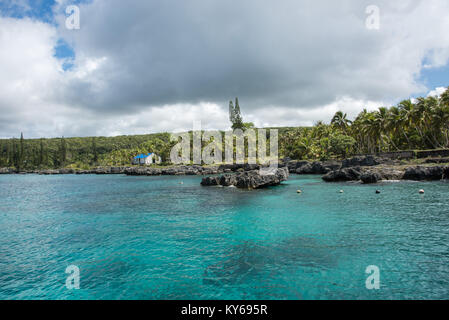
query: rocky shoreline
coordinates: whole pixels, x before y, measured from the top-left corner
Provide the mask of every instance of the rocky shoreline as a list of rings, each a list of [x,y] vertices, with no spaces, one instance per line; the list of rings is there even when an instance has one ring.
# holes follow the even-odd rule
[[[279,185],[282,181],[286,181],[289,176],[289,171],[287,167],[281,167],[283,168],[260,170],[252,170],[243,172],[236,174],[225,174],[221,176],[216,176],[203,178],[201,184],[203,186],[223,186],[228,187],[233,186],[238,188],[247,189],[257,189],[266,187]]]
[[[449,180],[449,165],[423,166],[424,165],[406,166],[399,166],[377,165],[378,166],[367,167],[357,166],[330,171],[321,178],[325,181],[329,182],[358,181],[365,184],[371,184],[383,181],[396,181],[400,180],[419,181],[432,181]]]
[[[12,168],[0,168],[0,174],[28,174],[51,175],[76,174],[124,174],[132,176],[147,176],[170,175],[204,175],[219,174],[235,172],[243,172],[261,169],[259,165],[245,164],[228,164],[230,165],[211,166],[189,165],[172,166],[163,168],[145,167],[141,166],[129,167],[99,167],[87,170],[61,168],[63,169],[54,169],[36,170],[18,171]]]
[[[368,155],[370,156],[359,156],[339,161],[317,161],[313,162],[301,161],[289,161],[287,165],[291,173],[304,174],[321,174],[324,181],[329,182],[342,182],[353,181],[367,184],[380,182],[386,180],[403,180],[426,181],[446,180],[449,179],[449,165],[444,165],[444,163],[449,163],[449,158],[437,158],[424,160],[422,164],[418,165],[406,164],[397,160],[386,159]]]
[[[322,175],[322,179],[327,182],[358,181],[364,183],[375,183],[385,180],[402,180],[429,181],[449,179],[449,158],[441,158],[427,159],[418,165],[409,164],[396,160],[386,159],[373,156],[358,156],[340,161],[303,161],[284,159],[280,162],[280,168],[287,167],[289,173],[298,174],[317,174]],[[0,174],[32,174],[49,175],[72,174],[123,174],[131,176],[187,175],[213,175],[235,173],[240,174],[246,172],[256,171],[260,169],[260,165],[244,164],[231,164],[215,166],[183,165],[160,168],[148,167],[99,167],[88,170],[64,169],[38,170],[18,172],[11,168],[0,168]],[[229,184],[231,178],[226,176],[221,185]]]
[[[448,180],[449,178],[449,166],[412,166],[414,167],[401,168],[401,169],[392,167],[392,168],[385,167],[373,168],[360,167],[348,168],[332,171],[323,176],[322,179],[327,182],[358,181],[366,184],[375,183],[382,181],[395,180],[429,181]]]

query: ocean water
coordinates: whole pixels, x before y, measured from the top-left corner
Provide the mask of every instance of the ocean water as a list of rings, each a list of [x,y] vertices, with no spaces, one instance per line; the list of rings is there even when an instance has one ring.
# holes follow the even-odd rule
[[[77,175],[48,176],[28,175],[2,175],[0,179],[0,299],[445,299],[449,297],[449,184],[442,182],[404,182],[364,185],[354,183],[326,184],[317,176],[292,176],[283,185],[262,190],[246,191],[233,188],[200,187],[201,177],[144,177]],[[66,267],[74,264],[80,268],[80,290],[66,289]],[[366,267],[376,265],[380,272],[380,290],[367,290],[365,283],[367,278]],[[417,194],[420,188],[427,190],[424,195]],[[302,194],[295,193],[298,188],[303,190]],[[374,194],[378,188],[383,193]]]

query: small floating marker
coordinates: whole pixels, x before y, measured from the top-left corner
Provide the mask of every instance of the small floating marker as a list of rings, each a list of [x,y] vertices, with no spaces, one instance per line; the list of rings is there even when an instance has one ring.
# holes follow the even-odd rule
[[[344,193],[344,191],[342,190],[340,190],[339,193]]]
[[[375,190],[377,191],[374,193],[379,194],[382,192],[380,190]]]
[[[423,194],[426,192],[422,189],[420,189],[419,192],[419,194]]]
[[[297,193],[300,194],[302,193],[302,190],[297,190]]]
[[[179,182],[179,184],[183,185],[183,182]]]

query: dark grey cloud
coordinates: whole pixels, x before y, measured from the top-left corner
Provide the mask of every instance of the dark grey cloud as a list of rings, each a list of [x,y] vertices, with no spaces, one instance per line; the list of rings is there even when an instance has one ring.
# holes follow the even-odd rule
[[[386,17],[412,12],[421,1],[409,1],[402,8],[389,5],[389,1],[378,1],[383,11],[384,24],[378,32],[365,29],[366,7],[371,1],[308,1],[289,0],[280,2],[255,0],[239,1],[170,0],[164,1],[131,1],[107,0],[81,6],[81,31],[62,31],[68,41],[73,43],[81,63],[84,58],[106,58],[105,63],[93,74],[82,80],[69,82],[72,88],[69,102],[84,107],[111,111],[126,112],[135,107],[180,103],[196,103],[203,101],[223,103],[231,97],[238,96],[251,108],[269,105],[276,105],[309,108],[329,103],[344,95],[351,95],[355,98],[372,100],[391,99],[419,88],[413,82],[413,68],[387,48],[397,40]],[[408,78],[393,72],[397,69],[408,68]],[[100,92],[92,83],[102,83]],[[385,59],[387,64],[383,67],[378,59]]]
[[[245,116],[260,125],[297,125],[310,124],[317,120],[328,120],[336,110],[341,109],[353,115],[364,107],[391,103],[414,94],[428,91],[418,78],[423,68],[445,65],[449,57],[449,3],[445,0],[428,0],[377,1],[353,0],[331,1],[294,0],[275,1],[261,0],[226,1],[220,0],[152,0],[146,1],[94,0],[80,6],[81,30],[66,30],[64,14],[57,15],[58,27],[29,19],[0,18],[0,114],[0,136],[10,136],[20,131],[28,131],[27,136],[88,135],[100,134],[104,135],[141,133],[188,128],[192,121],[201,119],[207,128],[225,128],[229,125],[226,113],[227,101],[238,95]],[[72,45],[76,55],[73,69],[63,72],[62,61],[54,57],[54,47],[60,37]],[[365,27],[366,7],[375,4],[380,8],[380,30],[369,30]],[[54,12],[62,12],[70,1],[60,0]]]

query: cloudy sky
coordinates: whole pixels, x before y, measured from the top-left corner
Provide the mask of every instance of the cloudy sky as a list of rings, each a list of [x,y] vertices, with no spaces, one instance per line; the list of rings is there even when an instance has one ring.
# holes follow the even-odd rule
[[[369,109],[394,104],[406,98],[438,93],[449,84],[449,0],[369,0],[322,1],[318,0],[145,0],[92,0],[86,1],[46,0],[0,0],[0,137],[7,138],[24,133],[25,137],[83,136],[133,134],[191,129],[193,121],[201,121],[204,129],[225,129],[229,127],[227,109],[229,100],[238,95],[245,121],[252,121],[258,126],[285,126],[310,125],[319,120],[328,121],[337,110],[343,110],[353,117],[365,107]],[[68,29],[66,7],[74,4],[78,6],[80,14],[80,29]],[[375,5],[379,10],[379,29],[366,27],[372,25],[373,11],[366,12],[369,5]]]

